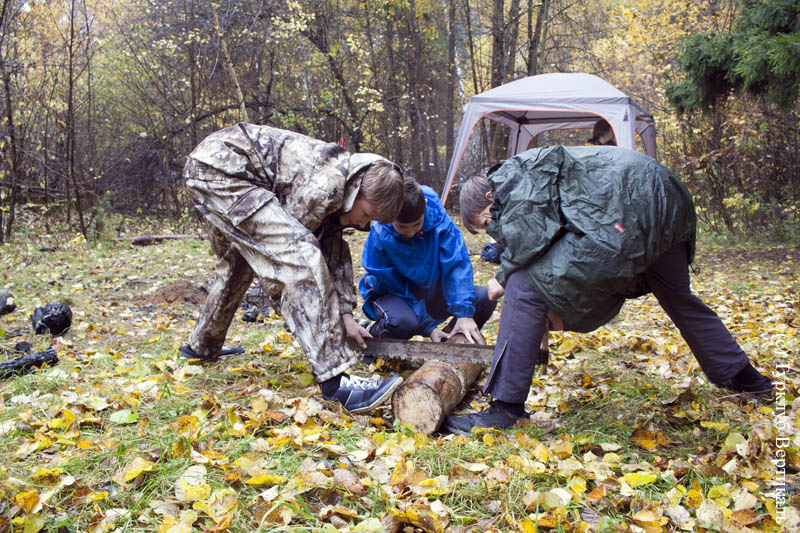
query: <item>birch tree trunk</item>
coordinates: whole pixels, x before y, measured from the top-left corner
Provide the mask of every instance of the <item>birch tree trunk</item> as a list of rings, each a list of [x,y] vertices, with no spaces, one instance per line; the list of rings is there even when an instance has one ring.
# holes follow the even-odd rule
[[[213,0],[210,4],[213,17],[214,25],[223,55],[226,70],[235,88],[240,112],[242,122],[249,122],[242,90],[232,61],[220,26],[216,6]]]

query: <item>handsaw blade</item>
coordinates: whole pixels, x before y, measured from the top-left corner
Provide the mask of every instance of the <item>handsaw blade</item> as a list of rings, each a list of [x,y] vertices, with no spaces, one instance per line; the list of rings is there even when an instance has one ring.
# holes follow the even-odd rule
[[[367,347],[364,353],[371,356],[410,360],[441,360],[455,363],[466,362],[473,362],[491,364],[493,358],[494,346],[489,345],[448,343],[423,341],[409,341],[403,340],[366,338]]]

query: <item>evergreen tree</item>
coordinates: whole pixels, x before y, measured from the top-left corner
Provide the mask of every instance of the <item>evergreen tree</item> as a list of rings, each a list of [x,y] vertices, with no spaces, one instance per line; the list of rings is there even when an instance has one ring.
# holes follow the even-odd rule
[[[686,78],[682,83],[668,85],[666,94],[671,104],[680,112],[713,107],[718,99],[731,91],[744,90],[757,96],[766,95],[770,101],[785,109],[790,107],[797,99],[800,85],[800,4],[795,0],[744,0],[739,14],[730,32],[705,33],[689,35],[682,41],[679,64],[686,73]]]

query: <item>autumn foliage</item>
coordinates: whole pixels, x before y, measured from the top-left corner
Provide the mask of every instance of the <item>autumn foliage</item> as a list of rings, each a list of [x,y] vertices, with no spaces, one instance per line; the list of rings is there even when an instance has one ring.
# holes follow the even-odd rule
[[[256,324],[242,321],[238,311],[227,341],[248,351],[212,365],[189,364],[177,354],[192,328],[202,284],[214,261],[204,240],[177,240],[146,247],[132,247],[126,237],[97,246],[79,238],[69,241],[39,233],[25,245],[2,247],[0,283],[15,295],[16,310],[0,318],[0,359],[13,358],[16,344],[27,340],[35,351],[51,346],[60,357],[57,366],[0,382],[0,531],[45,531],[60,527],[84,531],[405,531],[604,531],[797,531],[799,500],[790,487],[797,482],[799,401],[797,382],[798,318],[798,250],[785,246],[734,253],[700,242],[693,289],[718,312],[757,367],[776,379],[776,400],[758,403],[708,384],[682,339],[651,296],[630,301],[612,323],[590,334],[552,333],[550,366],[535,375],[526,405],[532,418],[509,431],[480,431],[465,437],[437,433],[429,437],[396,423],[388,406],[370,416],[349,416],[336,402],[323,402],[302,354],[280,318],[268,311]],[[32,334],[29,317],[31,310],[52,299],[68,303],[73,310],[73,327],[61,337]],[[412,373],[412,367],[383,361],[356,369],[359,374]],[[476,393],[485,373],[458,410],[481,409],[487,400]],[[492,266],[475,258],[476,281],[483,284],[493,275]],[[489,343],[494,342],[499,314],[484,329]],[[483,242],[468,234],[469,249],[480,250]],[[353,252],[361,247],[363,236],[353,235]],[[149,231],[162,234],[177,229],[163,227]]]
[[[790,238],[798,228],[798,161],[797,66],[798,11],[790,0],[729,2],[603,0],[595,2],[445,1],[243,1],[221,5],[207,2],[84,0],[62,3],[3,0],[0,15],[0,141],[4,155],[0,169],[0,239],[8,240],[19,227],[18,208],[30,201],[61,214],[64,225],[92,240],[105,230],[105,212],[160,213],[178,219],[189,206],[179,184],[185,156],[206,134],[240,120],[273,125],[346,145],[347,149],[378,152],[406,168],[422,183],[440,188],[449,162],[461,108],[469,96],[526,75],[567,71],[596,73],[634,98],[656,116],[660,160],[689,183],[709,228]],[[472,150],[482,165],[506,154],[503,126],[480,124]],[[572,135],[570,142],[585,142],[588,130]]]

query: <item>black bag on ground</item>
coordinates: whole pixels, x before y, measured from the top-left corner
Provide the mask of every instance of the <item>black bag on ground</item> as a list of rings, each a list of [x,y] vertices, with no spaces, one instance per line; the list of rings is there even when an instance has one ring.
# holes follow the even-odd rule
[[[35,333],[39,334],[43,334],[49,331],[53,336],[59,336],[71,327],[72,313],[69,307],[62,303],[50,303],[35,309],[32,316],[32,323]]]
[[[25,341],[22,341],[15,344],[13,350],[17,352],[22,354],[26,354],[30,353],[31,349],[31,344]]]
[[[16,308],[16,306],[13,295],[9,293],[0,295],[0,316],[13,312]]]
[[[242,318],[243,321],[252,323],[257,322],[259,313],[258,307],[254,306],[248,306],[247,310],[243,313]]]
[[[0,379],[4,379],[16,375],[21,375],[29,372],[36,367],[40,367],[46,364],[50,366],[53,366],[59,361],[55,350],[51,348],[46,350],[32,354],[22,356],[4,363],[0,363]]]

